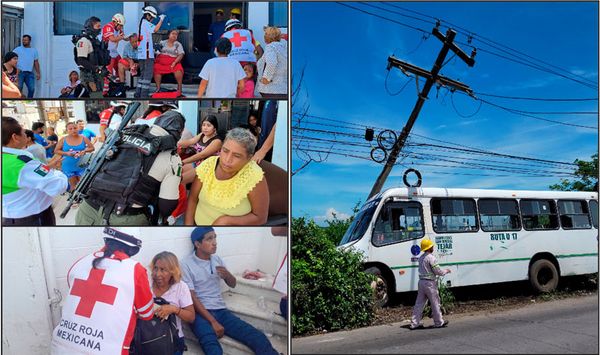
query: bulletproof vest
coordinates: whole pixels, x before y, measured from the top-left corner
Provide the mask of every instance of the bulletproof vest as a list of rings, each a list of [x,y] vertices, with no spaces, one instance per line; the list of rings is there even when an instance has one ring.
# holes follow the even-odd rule
[[[88,59],[92,65],[99,66],[105,66],[109,64],[111,59],[107,43],[98,40],[97,38],[84,33],[72,36],[72,42],[74,45],[73,52],[75,63],[78,64],[77,47],[77,43],[80,39],[84,37],[88,39],[91,43],[93,48],[93,52],[88,55]]]
[[[112,206],[113,211],[118,215],[122,214],[126,208],[134,204],[138,204],[142,206],[155,205],[160,187],[160,182],[148,175],[157,155],[163,151],[173,151],[177,148],[175,139],[169,135],[157,137],[150,134],[150,128],[146,125],[133,125],[123,129],[121,137],[114,149],[107,153],[110,157],[103,165],[95,177],[88,193],[92,199],[105,203],[105,206]]]

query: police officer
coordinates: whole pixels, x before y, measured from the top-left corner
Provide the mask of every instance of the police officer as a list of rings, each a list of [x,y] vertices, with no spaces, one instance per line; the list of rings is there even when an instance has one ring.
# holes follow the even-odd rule
[[[182,163],[180,158],[176,153],[176,144],[180,137],[185,124],[185,119],[179,112],[169,109],[157,118],[152,127],[142,124],[136,124],[126,128],[120,141],[117,145],[118,150],[114,157],[107,161],[92,182],[86,198],[79,207],[76,217],[76,225],[144,225],[157,224],[161,216],[167,217],[176,208],[179,196],[179,186],[181,179]]]
[[[80,36],[74,36],[73,42],[77,39],[75,46],[75,61],[80,70],[82,84],[90,90],[91,96],[97,98],[102,97],[101,92],[102,83],[101,74],[101,66],[99,65],[102,60],[99,56],[103,54],[100,51],[100,42],[97,38],[101,31],[101,22],[98,17],[92,16],[85,21],[84,28]]]
[[[53,165],[46,165],[34,159],[32,154],[24,149],[27,142],[27,137],[23,128],[16,119],[9,117],[2,117],[2,222],[4,226],[14,225],[29,226],[48,226],[55,225],[55,216],[52,209],[53,197],[57,196],[66,191],[68,185],[67,178],[61,171],[55,170]]]
[[[423,253],[418,260],[418,270],[419,274],[418,293],[415,305],[413,309],[413,313],[410,328],[412,330],[424,327],[421,323],[423,309],[428,298],[429,299],[432,311],[434,323],[434,328],[445,327],[450,322],[442,320],[441,307],[439,293],[437,285],[436,276],[444,276],[452,271],[449,269],[442,270],[437,263],[436,259],[433,255],[434,246],[432,241],[428,239],[422,239],[420,246]]]
[[[143,242],[132,235],[124,227],[119,230],[106,227],[103,232],[105,244],[103,248],[78,260],[70,269],[67,275],[69,290],[63,305],[61,319],[53,332],[51,354],[116,354],[127,355],[136,328],[137,318],[148,320],[153,318],[155,306],[146,270],[140,263],[129,258],[139,253]]]
[[[157,117],[168,111],[172,109],[177,110],[178,106],[177,101],[171,100],[161,100],[159,101],[151,101],[148,105],[148,109],[144,112],[142,116],[138,118],[135,122],[135,124],[145,124],[149,126],[153,125]]]

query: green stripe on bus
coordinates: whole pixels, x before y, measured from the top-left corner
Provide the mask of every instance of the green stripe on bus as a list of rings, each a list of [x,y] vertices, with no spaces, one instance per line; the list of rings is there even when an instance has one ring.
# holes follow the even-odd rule
[[[531,259],[529,258],[513,258],[511,259],[484,260],[476,261],[472,261],[449,263],[440,263],[439,266],[463,265],[473,264],[496,263],[505,262],[522,261],[526,261]],[[598,256],[598,253],[586,253],[584,254],[576,254],[558,255],[555,257],[559,258],[582,257],[594,256]],[[391,269],[417,268],[419,266],[416,264],[412,265],[398,266],[391,267]]]

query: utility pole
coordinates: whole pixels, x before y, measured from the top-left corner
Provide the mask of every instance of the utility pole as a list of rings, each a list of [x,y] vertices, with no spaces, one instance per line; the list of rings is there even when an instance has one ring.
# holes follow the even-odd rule
[[[399,60],[392,56],[388,57],[388,69],[393,66],[398,68],[404,72],[410,72],[418,76],[426,77],[426,81],[408,120],[401,133],[395,142],[387,161],[382,171],[373,186],[368,198],[370,198],[379,193],[393,167],[400,152],[403,147],[410,132],[433,84],[437,82],[442,85],[454,87],[454,89],[464,91],[470,94],[472,93],[471,89],[466,85],[439,75],[438,74],[442,66],[448,51],[451,50],[469,66],[473,66],[475,62],[474,57],[476,53],[474,49],[470,57],[465,54],[453,41],[456,35],[455,30],[449,29],[445,36],[441,33],[436,25],[432,32],[439,40],[443,42],[443,46],[430,72],[418,67]]]

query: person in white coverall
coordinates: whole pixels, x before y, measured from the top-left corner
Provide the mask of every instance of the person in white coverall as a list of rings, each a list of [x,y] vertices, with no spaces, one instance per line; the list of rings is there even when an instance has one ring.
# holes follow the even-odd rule
[[[444,276],[452,271],[449,269],[442,270],[437,263],[436,259],[433,255],[433,242],[427,238],[421,241],[420,249],[423,253],[418,260],[418,270],[419,274],[418,293],[415,305],[413,309],[413,314],[410,329],[424,328],[421,322],[423,310],[427,299],[429,299],[432,311],[434,323],[434,328],[445,327],[450,322],[442,320],[441,307],[439,294],[437,286],[436,276]]]

